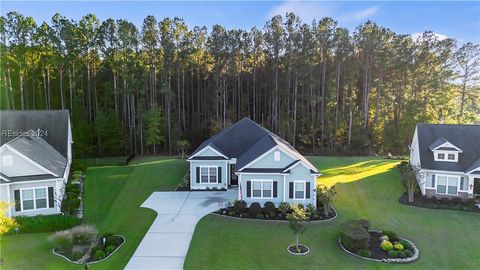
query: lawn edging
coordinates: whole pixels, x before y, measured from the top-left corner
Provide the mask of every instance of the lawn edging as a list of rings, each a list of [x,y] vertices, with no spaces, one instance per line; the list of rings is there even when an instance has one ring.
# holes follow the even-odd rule
[[[342,250],[352,256],[365,260],[388,263],[396,263],[403,264],[412,263],[418,260],[420,254],[419,250],[413,242],[405,238],[401,237],[398,239],[409,242],[412,246],[414,250],[414,253],[412,257],[406,258],[392,258],[378,259],[366,257],[361,256],[350,251],[345,248],[341,242],[341,238],[339,236],[338,240],[338,243]],[[369,232],[380,232],[377,230],[369,230]]]
[[[88,265],[98,263],[106,260],[114,254],[119,250],[121,246],[125,244],[126,240],[124,236],[122,235],[112,235],[114,236],[118,236],[122,238],[123,240],[123,242],[111,253],[106,257],[100,260],[87,263]],[[71,263],[77,264],[80,265],[84,265],[84,263],[82,263],[75,261],[70,260],[70,259],[63,255],[56,252],[54,247],[51,252],[55,255],[63,258]]]
[[[286,220],[266,219],[262,219],[243,217],[238,217],[221,214],[213,212],[209,213],[212,215],[219,216],[227,218],[239,220],[256,221],[274,222],[279,223],[287,223],[290,221]],[[308,221],[308,223],[314,223],[316,224],[331,221],[335,219],[339,216],[337,211],[336,210],[333,206],[334,205],[330,205],[331,209],[333,210],[335,214],[333,217],[326,219],[320,220],[316,220]]]

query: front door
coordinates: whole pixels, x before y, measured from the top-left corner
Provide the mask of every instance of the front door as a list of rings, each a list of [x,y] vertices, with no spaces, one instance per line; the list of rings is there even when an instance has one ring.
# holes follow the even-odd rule
[[[230,164],[230,185],[232,185],[237,186],[238,184],[238,177],[235,173],[235,164]]]
[[[480,178],[474,178],[473,194],[476,195],[480,195]]]

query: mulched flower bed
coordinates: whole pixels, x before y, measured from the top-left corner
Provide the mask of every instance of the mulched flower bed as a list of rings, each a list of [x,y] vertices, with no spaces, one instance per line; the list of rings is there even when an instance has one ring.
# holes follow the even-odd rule
[[[480,198],[471,199],[467,200],[462,200],[461,198],[455,197],[451,199],[446,197],[439,199],[435,197],[429,198],[418,193],[414,194],[414,202],[409,204],[408,200],[408,196],[405,192],[400,198],[399,201],[401,204],[418,207],[425,208],[433,209],[454,210],[459,210],[464,211],[475,212],[480,213],[480,208],[475,205],[480,203]]]
[[[305,255],[309,253],[310,251],[310,249],[306,246],[302,244],[297,245],[295,244],[291,245],[290,244],[287,248],[288,252],[294,255]]]
[[[265,213],[264,207],[258,214],[252,215],[250,214],[249,208],[246,208],[244,212],[240,213],[235,211],[234,207],[225,207],[227,208],[222,208],[214,212],[215,213],[221,215],[239,218],[250,219],[272,220],[285,221],[287,220],[286,217],[289,212],[285,213],[286,214],[281,213],[277,210],[274,215]],[[309,221],[313,221],[328,220],[335,218],[337,215],[336,211],[331,207],[332,210],[330,211],[329,215],[324,215],[323,208],[317,208],[313,215],[310,211],[310,217]]]
[[[104,237],[99,237],[90,243],[83,245],[76,245],[61,249],[59,248],[54,248],[53,253],[58,256],[62,257],[71,262],[79,264],[92,263],[102,261],[114,254],[118,249],[125,241],[124,237],[120,235],[110,235],[106,237],[104,242]]]

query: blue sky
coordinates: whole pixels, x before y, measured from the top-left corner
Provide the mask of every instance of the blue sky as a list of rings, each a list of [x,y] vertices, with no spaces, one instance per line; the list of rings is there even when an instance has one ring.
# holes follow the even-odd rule
[[[2,15],[14,10],[33,17],[37,22],[50,21],[51,17],[57,12],[71,19],[78,20],[87,13],[94,13],[102,20],[111,17],[116,19],[125,18],[141,27],[143,19],[148,15],[153,15],[159,18],[176,16],[183,17],[187,24],[192,27],[198,25],[210,27],[214,24],[221,24],[229,28],[239,28],[248,29],[254,26],[262,28],[267,20],[276,14],[284,14],[289,11],[293,11],[297,14],[306,22],[326,16],[330,16],[338,21],[340,26],[353,30],[357,26],[369,19],[398,33],[407,34],[419,33],[430,30],[442,35],[455,38],[461,43],[468,42],[480,43],[480,1],[461,2],[431,1],[424,2],[408,1],[393,2],[389,1],[376,2],[358,1],[351,2],[343,1],[332,2],[328,1],[309,2],[303,1],[269,1],[265,2],[255,1],[227,2],[216,1],[208,2],[195,1],[169,2],[157,2],[151,1],[143,2],[113,1],[93,2],[85,1],[79,2],[73,1],[63,2],[55,1],[51,2],[41,1],[28,2],[24,1],[2,1],[0,5]]]

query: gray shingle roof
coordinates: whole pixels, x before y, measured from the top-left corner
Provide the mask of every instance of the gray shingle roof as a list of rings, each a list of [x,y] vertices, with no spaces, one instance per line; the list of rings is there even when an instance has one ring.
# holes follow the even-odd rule
[[[287,142],[278,136],[246,117],[203,142],[192,154],[191,156],[193,156],[205,147],[210,146],[230,158],[237,158],[236,166],[237,170],[243,167],[277,145],[287,150],[293,156],[314,168],[315,168],[311,163]]]
[[[42,138],[60,153],[64,157],[68,157],[68,136],[69,112],[66,110],[28,110],[26,111],[0,111],[0,121],[1,125],[0,140],[1,145],[18,137],[18,135],[11,136],[13,135],[8,132],[26,132],[30,130],[42,130],[46,132]]]
[[[417,128],[421,166],[424,169],[451,171],[457,171],[466,172],[476,161],[480,159],[480,125],[458,125],[436,124],[417,124]],[[464,151],[459,154],[459,161],[457,162],[434,161],[434,157],[430,147],[440,139],[442,139],[449,142]],[[437,147],[441,145],[440,143]]]
[[[54,177],[62,177],[67,164],[67,159],[64,157],[50,145],[41,137],[35,136],[20,136],[15,139],[8,142],[5,144],[21,153],[48,170],[53,173]]]

